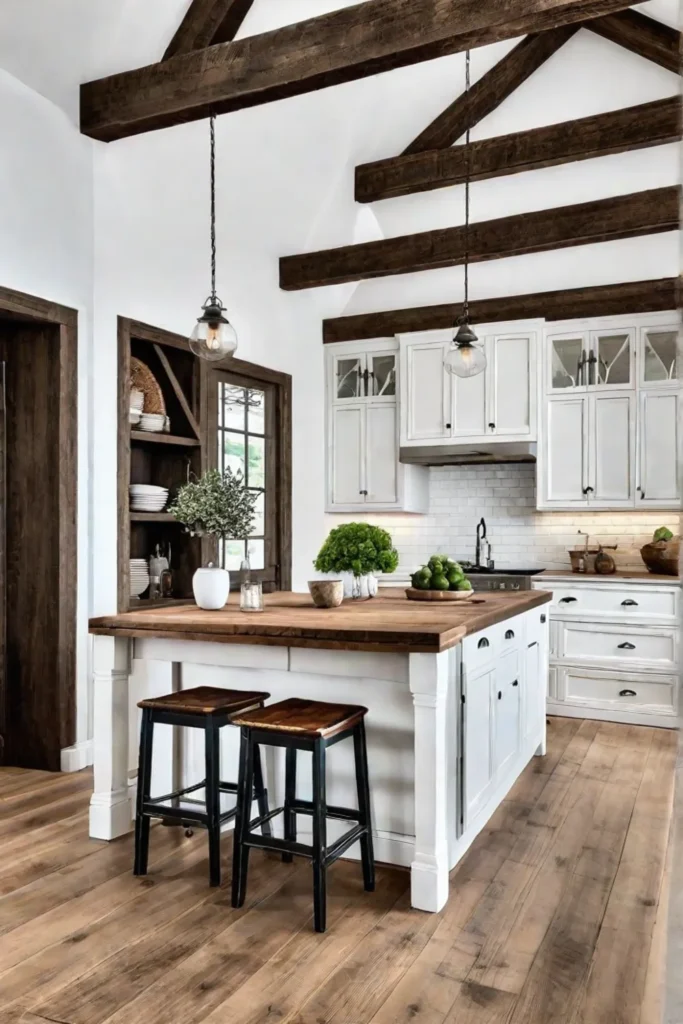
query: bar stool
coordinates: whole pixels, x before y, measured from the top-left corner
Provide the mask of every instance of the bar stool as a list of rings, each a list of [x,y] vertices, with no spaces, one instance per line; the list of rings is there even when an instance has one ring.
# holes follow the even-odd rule
[[[219,887],[221,879],[220,854],[220,827],[235,816],[236,808],[220,813],[220,796],[221,792],[237,794],[237,784],[220,781],[220,728],[231,724],[230,717],[233,712],[262,708],[270,693],[239,691],[201,686],[159,697],[142,700],[138,705],[142,710],[136,807],[134,875],[147,874],[150,827],[151,818],[171,818],[183,823],[195,824],[207,829],[209,840],[210,885]],[[157,798],[150,797],[154,724],[204,729],[205,735],[205,754],[206,776],[203,781]],[[258,800],[259,816],[268,818],[268,799],[263,780],[260,758],[256,756],[253,767],[253,784],[250,790],[251,798]],[[180,806],[180,797],[205,787],[205,804],[198,803],[197,809]],[[270,835],[270,825],[263,825],[265,835]]]
[[[364,720],[367,711],[366,707],[328,703],[292,698],[261,709],[240,711],[232,716],[232,723],[241,727],[241,743],[233,858],[232,907],[242,907],[246,894],[249,851],[251,847],[282,852],[283,861],[290,862],[294,853],[312,859],[313,875],[315,931],[324,932],[326,928],[326,869],[354,843],[360,840],[364,885],[365,890],[374,892],[375,882],[367,756]],[[250,821],[250,796],[259,759],[259,745],[263,744],[286,748],[285,802],[283,806]],[[347,738],[353,738],[358,805],[358,810],[328,805],[326,801],[325,757],[328,747]],[[313,756],[313,799],[309,801],[296,798],[296,759],[298,750],[311,751]],[[296,841],[296,814],[312,815],[313,845],[309,846]],[[327,847],[327,817],[356,823],[352,829]],[[279,813],[284,813],[284,840],[266,834],[256,835],[253,830],[263,826]]]

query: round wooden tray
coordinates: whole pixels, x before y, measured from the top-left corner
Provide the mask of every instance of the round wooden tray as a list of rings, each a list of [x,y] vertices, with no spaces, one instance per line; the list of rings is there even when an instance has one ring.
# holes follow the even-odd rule
[[[424,601],[459,601],[471,599],[474,595],[474,591],[454,591],[420,590],[412,587],[405,590],[406,596],[409,600]]]

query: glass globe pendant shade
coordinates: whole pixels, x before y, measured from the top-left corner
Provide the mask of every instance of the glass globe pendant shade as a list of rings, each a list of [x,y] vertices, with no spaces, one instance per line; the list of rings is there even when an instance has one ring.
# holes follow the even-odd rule
[[[237,335],[235,329],[224,316],[225,309],[219,299],[212,295],[203,306],[204,313],[198,320],[189,338],[189,345],[192,352],[199,357],[209,361],[218,361],[233,354],[237,347]]]
[[[485,371],[487,364],[486,356],[475,333],[467,323],[462,323],[459,328],[448,351],[444,360],[445,369],[450,373],[459,377],[465,378],[477,375]]]

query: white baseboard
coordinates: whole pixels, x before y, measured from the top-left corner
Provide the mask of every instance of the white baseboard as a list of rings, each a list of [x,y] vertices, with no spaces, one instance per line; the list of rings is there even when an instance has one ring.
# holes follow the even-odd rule
[[[61,772],[76,772],[93,765],[93,747],[92,740],[87,740],[62,749],[60,753],[60,768]]]
[[[609,710],[594,708],[588,705],[574,705],[563,702],[558,702],[548,699],[547,704],[547,714],[553,716],[587,719],[623,724],[672,729],[677,729],[679,724],[677,715],[672,714],[635,713],[630,711]]]

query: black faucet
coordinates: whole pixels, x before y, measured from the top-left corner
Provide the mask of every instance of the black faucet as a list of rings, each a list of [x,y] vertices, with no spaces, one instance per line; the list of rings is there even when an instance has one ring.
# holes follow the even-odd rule
[[[484,518],[482,517],[476,528],[476,543],[475,564],[477,568],[482,568],[493,569],[493,563],[491,557],[491,546],[487,539],[487,530]],[[482,566],[481,562],[482,548],[485,544],[486,553],[485,560],[485,566]]]

